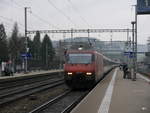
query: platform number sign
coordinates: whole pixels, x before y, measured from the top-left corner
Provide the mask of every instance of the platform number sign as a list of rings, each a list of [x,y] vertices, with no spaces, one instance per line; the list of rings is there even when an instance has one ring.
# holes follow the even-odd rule
[[[137,14],[150,14],[150,0],[137,0]]]

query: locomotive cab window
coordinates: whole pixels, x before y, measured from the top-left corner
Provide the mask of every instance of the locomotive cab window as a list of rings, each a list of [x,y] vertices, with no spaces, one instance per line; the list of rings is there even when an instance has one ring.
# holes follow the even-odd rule
[[[94,61],[94,56],[91,54],[69,54],[67,60],[68,63],[73,64],[88,64],[92,63],[93,59]]]

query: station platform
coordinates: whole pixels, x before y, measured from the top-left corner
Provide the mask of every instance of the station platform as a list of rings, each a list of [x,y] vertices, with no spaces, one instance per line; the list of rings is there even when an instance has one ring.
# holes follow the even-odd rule
[[[22,77],[31,76],[43,74],[54,73],[59,72],[63,72],[63,69],[58,69],[54,70],[45,70],[47,71],[43,70],[39,71],[34,71],[26,73],[21,72],[23,73],[14,73],[14,75],[12,76],[0,76],[0,80],[4,79],[8,79]]]
[[[131,79],[123,79],[123,72],[116,68],[106,76],[106,78],[99,83],[98,84],[79,104],[70,112],[73,113],[150,113],[150,79],[146,78],[139,74],[137,74],[137,78],[136,81],[132,81]]]

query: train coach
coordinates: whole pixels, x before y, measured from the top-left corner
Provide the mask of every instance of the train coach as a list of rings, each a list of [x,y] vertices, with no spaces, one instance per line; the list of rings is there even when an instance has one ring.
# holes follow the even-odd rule
[[[73,51],[68,51],[66,54],[66,61],[64,65],[65,79],[66,84],[70,87],[74,89],[75,88],[89,88],[93,86],[99,80],[103,77],[104,71],[104,66],[106,62],[106,57],[105,57],[101,54],[96,51],[92,50],[71,50]],[[105,58],[105,62],[104,60]],[[107,60],[108,62],[108,59]]]

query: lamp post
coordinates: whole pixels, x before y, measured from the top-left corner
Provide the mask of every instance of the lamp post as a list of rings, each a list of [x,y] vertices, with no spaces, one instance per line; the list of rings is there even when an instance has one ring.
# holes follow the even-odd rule
[[[138,63],[137,65],[137,51],[138,53],[137,46],[137,5],[135,5],[135,70],[134,77],[134,81],[136,81],[136,79],[137,67]]]
[[[27,72],[28,62],[27,63],[27,58],[28,46],[27,33],[27,7],[25,7],[25,44],[26,52],[25,61],[24,66],[25,64],[24,69],[25,67],[25,74]]]
[[[135,33],[133,35],[134,37],[133,44],[134,42],[133,46],[134,52],[133,50],[133,55],[134,59],[133,57],[134,63],[134,68],[133,79],[131,80],[136,81],[137,65],[137,5],[133,5],[135,6],[135,21],[131,22],[132,24],[133,30],[132,28],[133,31],[131,32]]]
[[[28,43],[27,30],[27,10],[31,7],[25,7],[24,9],[25,13],[24,11],[25,15],[25,45],[26,53],[25,51],[26,55],[25,58],[25,62],[24,64],[25,66],[24,65],[25,71],[26,74],[28,70],[28,65],[27,56],[28,50],[29,52]]]
[[[132,65],[133,63],[133,71],[132,76],[133,74],[132,80],[135,81],[136,79],[136,60],[135,56],[136,58],[135,53],[135,26],[136,22],[134,21],[131,22],[132,26],[132,48],[133,58],[132,63],[133,61]]]

